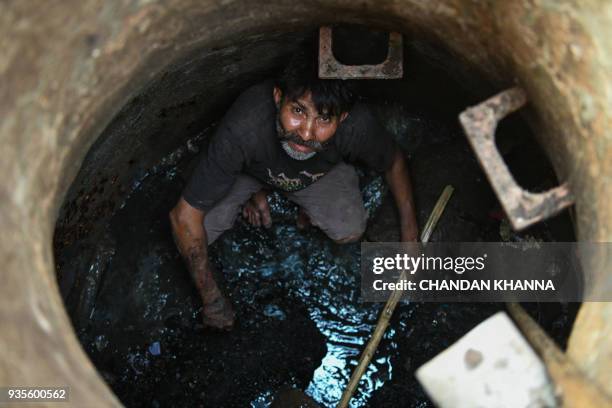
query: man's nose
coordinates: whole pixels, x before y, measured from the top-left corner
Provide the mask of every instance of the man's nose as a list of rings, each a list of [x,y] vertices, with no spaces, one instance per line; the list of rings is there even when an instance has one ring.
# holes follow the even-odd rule
[[[314,136],[314,120],[308,119],[302,123],[302,125],[300,128],[299,136],[305,141],[313,140]]]

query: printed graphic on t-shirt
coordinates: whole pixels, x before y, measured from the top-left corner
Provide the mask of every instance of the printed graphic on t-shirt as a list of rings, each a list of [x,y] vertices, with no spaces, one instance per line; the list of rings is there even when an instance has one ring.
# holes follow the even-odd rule
[[[301,171],[300,174],[310,178],[313,183],[326,174],[324,172],[312,174],[307,171]]]
[[[288,178],[283,172],[275,176],[273,174],[270,168],[268,168],[269,184],[273,185],[285,191],[295,191],[303,188],[303,184],[301,178]]]
[[[284,172],[282,172],[275,176],[270,168],[267,168],[268,176],[268,183],[281,189],[285,191],[296,191],[301,189],[313,183],[327,173],[318,173],[312,174],[307,171],[302,171],[298,174],[305,176],[309,179],[306,183],[301,177],[291,178],[286,176]]]

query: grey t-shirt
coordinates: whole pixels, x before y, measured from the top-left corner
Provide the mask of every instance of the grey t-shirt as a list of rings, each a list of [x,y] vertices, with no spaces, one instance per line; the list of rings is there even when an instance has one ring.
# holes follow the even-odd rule
[[[204,152],[192,176],[183,192],[184,199],[192,206],[201,210],[208,211],[227,194],[239,174],[245,173],[272,187],[285,191],[294,191],[302,189],[323,177],[333,166],[341,161],[352,162],[361,162],[378,171],[384,171],[390,168],[397,145],[365,104],[356,103],[323,150],[307,160],[297,160],[292,158],[283,150],[276,132],[276,105],[273,99],[273,81],[267,81],[249,88],[239,96],[223,118],[211,140],[207,152]]]

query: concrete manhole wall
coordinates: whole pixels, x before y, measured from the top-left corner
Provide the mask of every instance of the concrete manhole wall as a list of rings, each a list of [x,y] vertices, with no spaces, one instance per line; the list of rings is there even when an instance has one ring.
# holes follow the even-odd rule
[[[439,2],[399,1],[272,2],[255,6],[245,1],[106,2],[90,1],[47,2],[43,7],[34,2],[5,2],[0,5],[0,72],[2,76],[0,107],[1,173],[0,256],[5,268],[0,313],[2,323],[0,385],[71,386],[71,402],[77,405],[119,404],[83,353],[73,333],[57,289],[51,243],[58,210],[90,147],[115,115],[165,69],[200,51],[240,44],[238,40],[337,22],[359,23],[404,32],[407,36],[443,46],[464,69],[503,89],[515,82],[527,91],[530,103],[526,115],[561,180],[568,180],[576,197],[575,220],[580,241],[612,241],[611,173],[612,159],[610,132],[612,89],[612,5],[605,1],[561,2],[518,1],[500,2],[443,1]],[[610,304],[590,304],[583,306],[570,341],[569,354],[592,376],[612,393],[607,362],[612,361],[612,313]],[[606,260],[591,260],[585,267],[597,270]]]

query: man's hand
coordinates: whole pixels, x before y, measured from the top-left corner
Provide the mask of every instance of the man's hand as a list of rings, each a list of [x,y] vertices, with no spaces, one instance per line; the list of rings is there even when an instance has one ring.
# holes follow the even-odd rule
[[[253,194],[250,200],[245,203],[242,213],[244,218],[252,225],[257,227],[262,226],[266,228],[270,228],[272,224],[272,220],[270,212],[270,208],[267,199],[267,193],[265,189],[260,189],[257,193]]]
[[[406,162],[400,149],[398,148],[395,154],[392,166],[385,172],[385,178],[394,197],[400,217],[400,238],[402,242],[416,242],[418,239],[418,226],[416,220],[412,186],[407,167]]]
[[[203,322],[205,325],[221,329],[231,329],[234,323],[235,315],[230,302],[221,292],[214,278],[215,272],[215,268],[210,264],[204,273],[205,279],[204,289],[201,293],[203,304]]]
[[[170,218],[174,240],[185,262],[203,302],[203,320],[205,325],[223,329],[228,329],[232,327],[234,322],[234,313],[230,303],[222,294],[218,287],[214,277],[214,267],[210,264],[207,254],[207,239],[203,224],[205,216],[204,212],[192,207],[182,197],[170,213]]]

